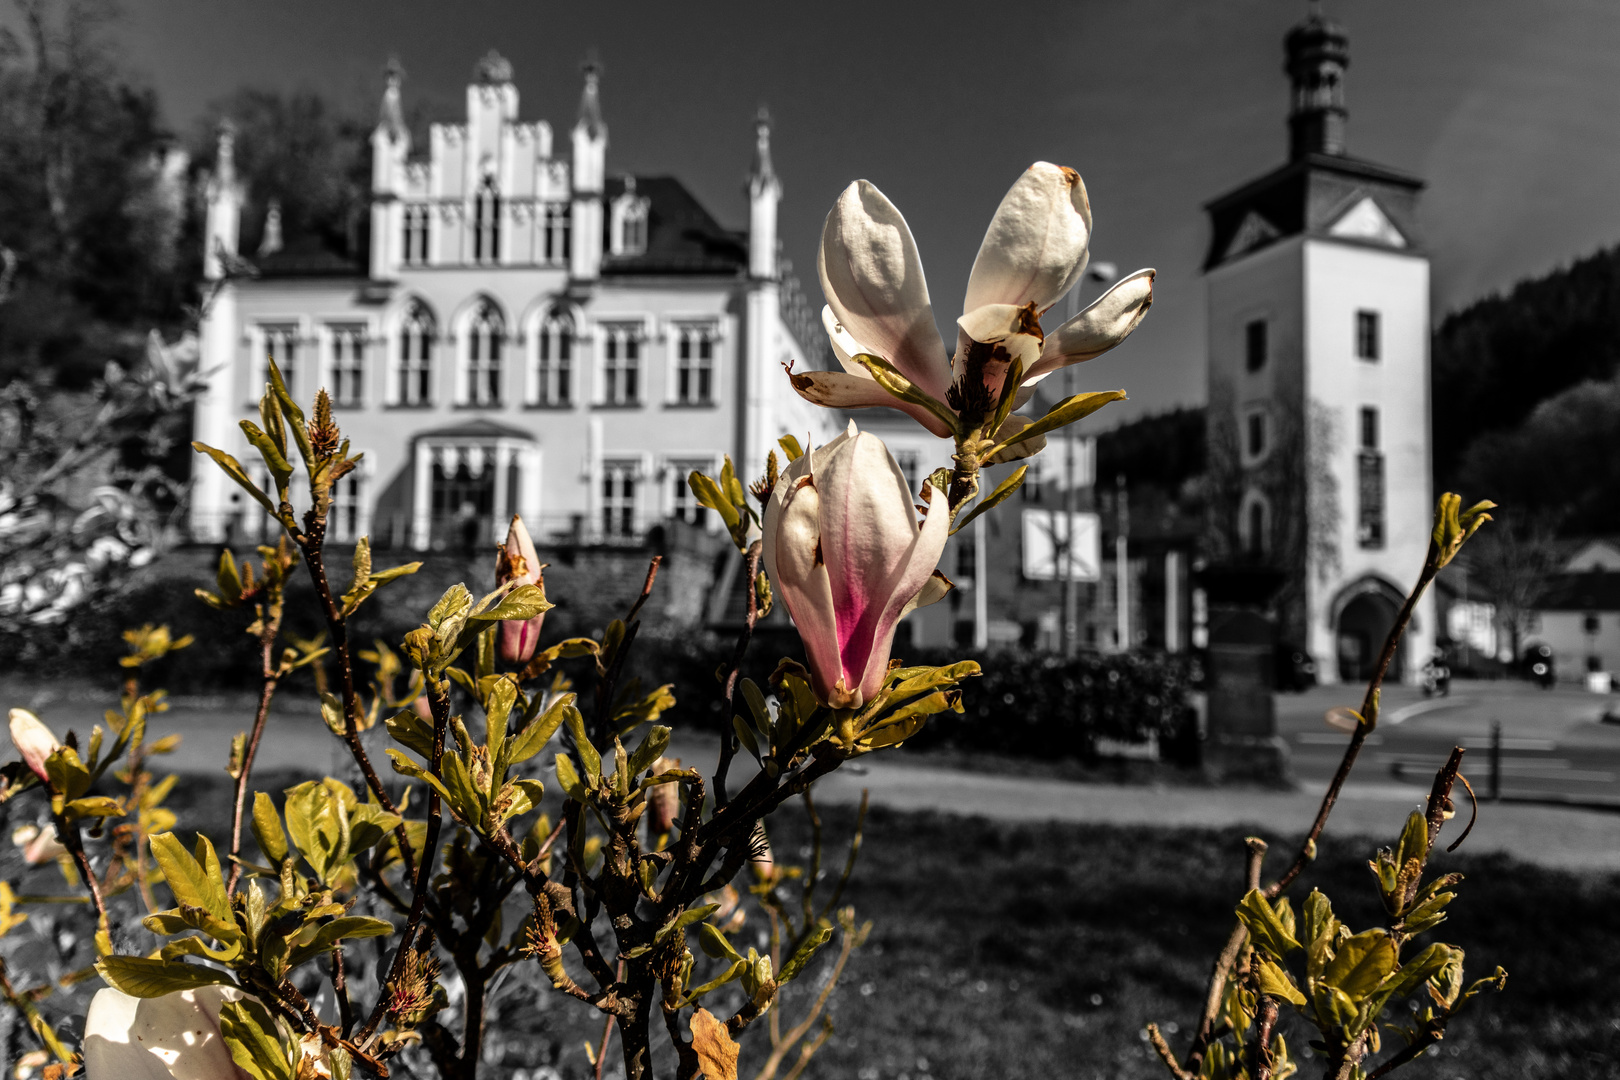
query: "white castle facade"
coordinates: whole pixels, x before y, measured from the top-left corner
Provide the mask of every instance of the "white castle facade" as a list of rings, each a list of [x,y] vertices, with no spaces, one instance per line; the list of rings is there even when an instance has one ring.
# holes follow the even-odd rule
[[[512,513],[522,513],[540,542],[633,543],[660,520],[705,521],[684,482],[692,468],[713,472],[729,452],[745,480],[763,470],[763,455],[781,433],[823,442],[835,432],[838,418],[796,396],[780,365],[820,355],[819,325],[784,275],[775,233],[781,187],[771,164],[768,119],[757,122],[747,232],[727,231],[674,177],[610,175],[597,72],[590,66],[566,153],[545,121],[521,121],[509,64],[491,52],[467,90],[466,122],[433,124],[426,156],[416,157],[402,114],[400,75],[392,71],[374,136],[370,248],[365,264],[283,243],[273,207],[257,254],[237,252],[246,193],[233,172],[231,134],[225,130],[208,194],[205,275],[219,287],[201,325],[201,370],[210,374],[195,416],[195,438],[255,462],[237,422],[255,416],[272,356],[305,406],[322,386],[332,395],[335,419],[366,461],[337,491],[331,529],[339,541],[369,534],[378,545],[427,550],[495,543]],[[199,458],[189,525],[197,541],[251,540],[264,533],[263,513],[216,469]],[[257,276],[237,273],[245,254]]]

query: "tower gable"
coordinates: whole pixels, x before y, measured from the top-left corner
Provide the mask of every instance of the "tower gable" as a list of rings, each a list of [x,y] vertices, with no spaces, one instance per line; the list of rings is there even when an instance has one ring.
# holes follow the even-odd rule
[[[1352,206],[1329,227],[1328,233],[1335,238],[1360,240],[1396,248],[1407,248],[1406,238],[1395,226],[1371,196],[1364,196]]]

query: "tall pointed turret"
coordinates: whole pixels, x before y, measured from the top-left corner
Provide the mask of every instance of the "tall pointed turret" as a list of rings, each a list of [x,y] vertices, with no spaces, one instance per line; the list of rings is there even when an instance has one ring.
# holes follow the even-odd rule
[[[782,189],[773,167],[770,143],[772,121],[767,108],[762,104],[755,120],[756,139],[753,162],[747,188],[750,201],[750,221],[749,242],[750,276],[759,279],[773,279],[777,277],[777,218]]]
[[[398,197],[405,188],[405,171],[411,148],[411,135],[403,117],[402,87],[405,71],[397,58],[390,58],[387,66],[385,87],[379,109],[378,123],[371,136],[373,165],[371,215],[371,274],[378,278],[390,278],[395,274],[400,258],[399,244],[402,227]]]
[[[602,255],[603,213],[602,198],[605,180],[605,156],[608,138],[607,127],[602,118],[600,98],[601,65],[594,56],[588,57],[583,67],[584,82],[577,120],[572,132],[573,163],[572,247],[571,274],[578,280],[592,280],[599,276]]]
[[[225,277],[225,265],[238,254],[240,216],[244,193],[236,173],[234,161],[235,127],[228,119],[218,125],[215,167],[206,192],[204,275],[209,281]]]
[[[1317,4],[1313,4],[1307,20],[1292,29],[1285,39],[1286,61],[1285,69],[1291,81],[1291,106],[1288,120],[1291,160],[1298,160],[1309,154],[1344,155],[1347,113],[1344,91],[1344,75],[1349,63],[1348,37],[1343,28],[1323,17]]]

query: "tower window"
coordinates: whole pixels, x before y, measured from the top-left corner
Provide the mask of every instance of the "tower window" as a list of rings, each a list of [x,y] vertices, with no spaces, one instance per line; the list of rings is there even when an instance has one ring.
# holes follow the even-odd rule
[[[1377,450],[1363,449],[1358,456],[1358,544],[1362,549],[1376,550],[1385,547],[1385,484],[1383,455]]]
[[[1380,319],[1378,311],[1361,310],[1356,312],[1356,354],[1358,358],[1370,361],[1380,360]]]
[[[366,333],[365,325],[334,325],[330,327],[332,398],[333,404],[340,406],[358,406],[364,404],[364,376]]]
[[[430,216],[430,209],[425,206],[409,206],[404,209],[403,220],[403,260],[406,265],[425,265],[428,260],[428,235]]]
[[[570,256],[570,206],[566,203],[548,203],[545,210],[543,248],[545,263],[554,265],[567,263]]]
[[[1263,454],[1266,448],[1264,415],[1257,412],[1250,414],[1247,418],[1246,430],[1247,434],[1246,445],[1247,453],[1250,458],[1258,458]]]
[[[422,304],[414,304],[408,311],[401,325],[399,338],[400,348],[397,372],[397,402],[410,407],[431,404],[432,353],[435,336],[435,328],[432,314]]]
[[[1249,322],[1245,328],[1245,345],[1246,367],[1249,372],[1259,372],[1265,365],[1268,358],[1268,328],[1266,320],[1258,319]]]
[[[691,325],[678,328],[676,383],[676,401],[688,405],[707,405],[713,403],[713,360],[716,331],[712,325]]]
[[[1379,410],[1375,407],[1362,407],[1360,411],[1360,433],[1361,449],[1366,450],[1377,450],[1379,446]]]
[[[468,403],[482,406],[499,405],[500,399],[501,366],[504,337],[504,323],[500,313],[493,305],[486,301],[481,303],[468,324],[467,335],[466,399]]]
[[[495,262],[499,259],[501,201],[492,177],[486,177],[480,187],[475,199],[474,214],[474,260],[481,263]]]
[[[1265,503],[1256,497],[1249,504],[1246,511],[1246,527],[1245,548],[1250,555],[1257,557],[1263,556],[1267,548],[1267,515]]]

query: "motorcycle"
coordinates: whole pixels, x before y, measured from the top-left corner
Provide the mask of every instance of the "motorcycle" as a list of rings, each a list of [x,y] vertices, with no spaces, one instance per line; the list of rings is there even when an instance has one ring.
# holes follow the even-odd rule
[[[1438,653],[1422,669],[1421,688],[1425,698],[1436,696],[1445,697],[1449,696],[1451,673],[1449,666],[1443,655]]]

